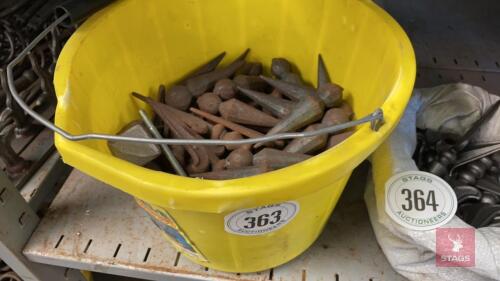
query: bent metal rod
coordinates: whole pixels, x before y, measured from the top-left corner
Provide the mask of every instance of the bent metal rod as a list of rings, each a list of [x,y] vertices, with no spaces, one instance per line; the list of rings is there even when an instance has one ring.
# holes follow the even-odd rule
[[[61,16],[57,19],[38,35],[22,52],[8,64],[6,69],[7,73],[8,86],[12,96],[14,99],[26,113],[46,127],[68,140],[74,141],[91,140],[101,140],[131,142],[157,144],[180,145],[234,145],[253,144],[263,142],[267,142],[285,139],[312,137],[317,135],[334,133],[349,128],[370,122],[372,130],[377,131],[383,123],[384,118],[382,109],[379,108],[370,114],[359,119],[341,124],[307,132],[300,132],[282,133],[266,136],[236,140],[187,139],[168,139],[166,138],[158,139],[126,137],[108,134],[93,133],[81,134],[72,134],[61,128],[39,114],[28,106],[21,98],[16,89],[14,81],[13,68],[22,61],[39,42],[55,27],[70,16],[66,13]]]

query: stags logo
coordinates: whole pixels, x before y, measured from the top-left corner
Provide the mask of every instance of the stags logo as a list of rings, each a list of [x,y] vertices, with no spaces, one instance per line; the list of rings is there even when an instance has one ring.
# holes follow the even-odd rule
[[[461,236],[457,234],[457,235],[454,241],[450,235],[448,235],[448,239],[453,243],[453,246],[452,251],[456,253],[460,252],[460,248],[461,250],[463,247],[463,241]]]
[[[475,228],[438,228],[436,231],[436,265],[439,267],[471,267],[475,266]]]

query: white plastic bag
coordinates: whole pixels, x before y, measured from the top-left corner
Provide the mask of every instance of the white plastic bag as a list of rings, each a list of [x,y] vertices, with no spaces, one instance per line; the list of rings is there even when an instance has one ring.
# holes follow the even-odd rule
[[[365,200],[376,237],[383,251],[394,269],[404,276],[411,280],[451,280],[455,281],[490,280],[500,280],[500,228],[490,227],[475,229],[475,267],[436,267],[436,230],[418,231],[407,229],[392,220],[385,212],[385,183],[392,175],[405,171],[414,171],[418,169],[412,157],[416,144],[416,128],[427,129],[432,129],[439,132],[463,135],[472,124],[499,98],[489,94],[481,88],[461,83],[450,84],[428,89],[416,89],[401,121],[391,136],[371,157],[372,167],[372,176],[369,180],[365,194]],[[488,130],[480,130],[473,140],[475,142],[499,140],[500,132],[500,123],[490,122]],[[456,216],[442,227],[453,228],[471,227]],[[494,119],[500,120],[498,114]]]

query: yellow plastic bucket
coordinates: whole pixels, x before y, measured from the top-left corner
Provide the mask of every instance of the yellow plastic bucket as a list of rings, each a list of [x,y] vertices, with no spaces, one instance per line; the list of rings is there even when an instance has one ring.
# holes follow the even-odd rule
[[[296,64],[306,80],[315,81],[317,54],[322,53],[334,81],[342,85],[357,117],[367,115],[379,107],[383,109],[386,123],[375,133],[368,124],[359,126],[355,134],[342,144],[308,160],[284,169],[248,178],[224,181],[213,181],[182,177],[140,167],[112,156],[105,141],[90,141],[72,142],[56,135],[56,145],[65,162],[86,173],[134,196],[178,249],[195,262],[219,270],[237,272],[259,271],[282,264],[294,258],[310,246],[320,233],[337,201],[352,170],[361,162],[387,137],[398,121],[410,97],[415,75],[415,62],[413,50],[407,36],[391,17],[370,1],[346,0],[303,1],[295,0],[184,0],[122,0],[114,3],[85,22],[67,42],[57,64],[55,81],[58,103],[55,121],[57,125],[74,134],[93,132],[115,134],[126,124],[139,117],[138,108],[147,106],[129,97],[132,91],[155,97],[159,83],[170,85],[192,69],[222,51],[229,53],[224,62],[232,60],[246,48],[251,48],[249,60],[270,63],[272,57],[285,57]],[[245,214],[260,216],[259,225],[281,220],[278,225],[261,232],[244,232],[251,222],[242,220]]]

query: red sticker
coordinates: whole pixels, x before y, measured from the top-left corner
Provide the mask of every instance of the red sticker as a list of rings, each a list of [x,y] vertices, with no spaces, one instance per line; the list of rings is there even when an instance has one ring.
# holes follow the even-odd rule
[[[436,266],[441,267],[475,267],[475,229],[470,227],[471,228],[440,228],[436,229]]]

